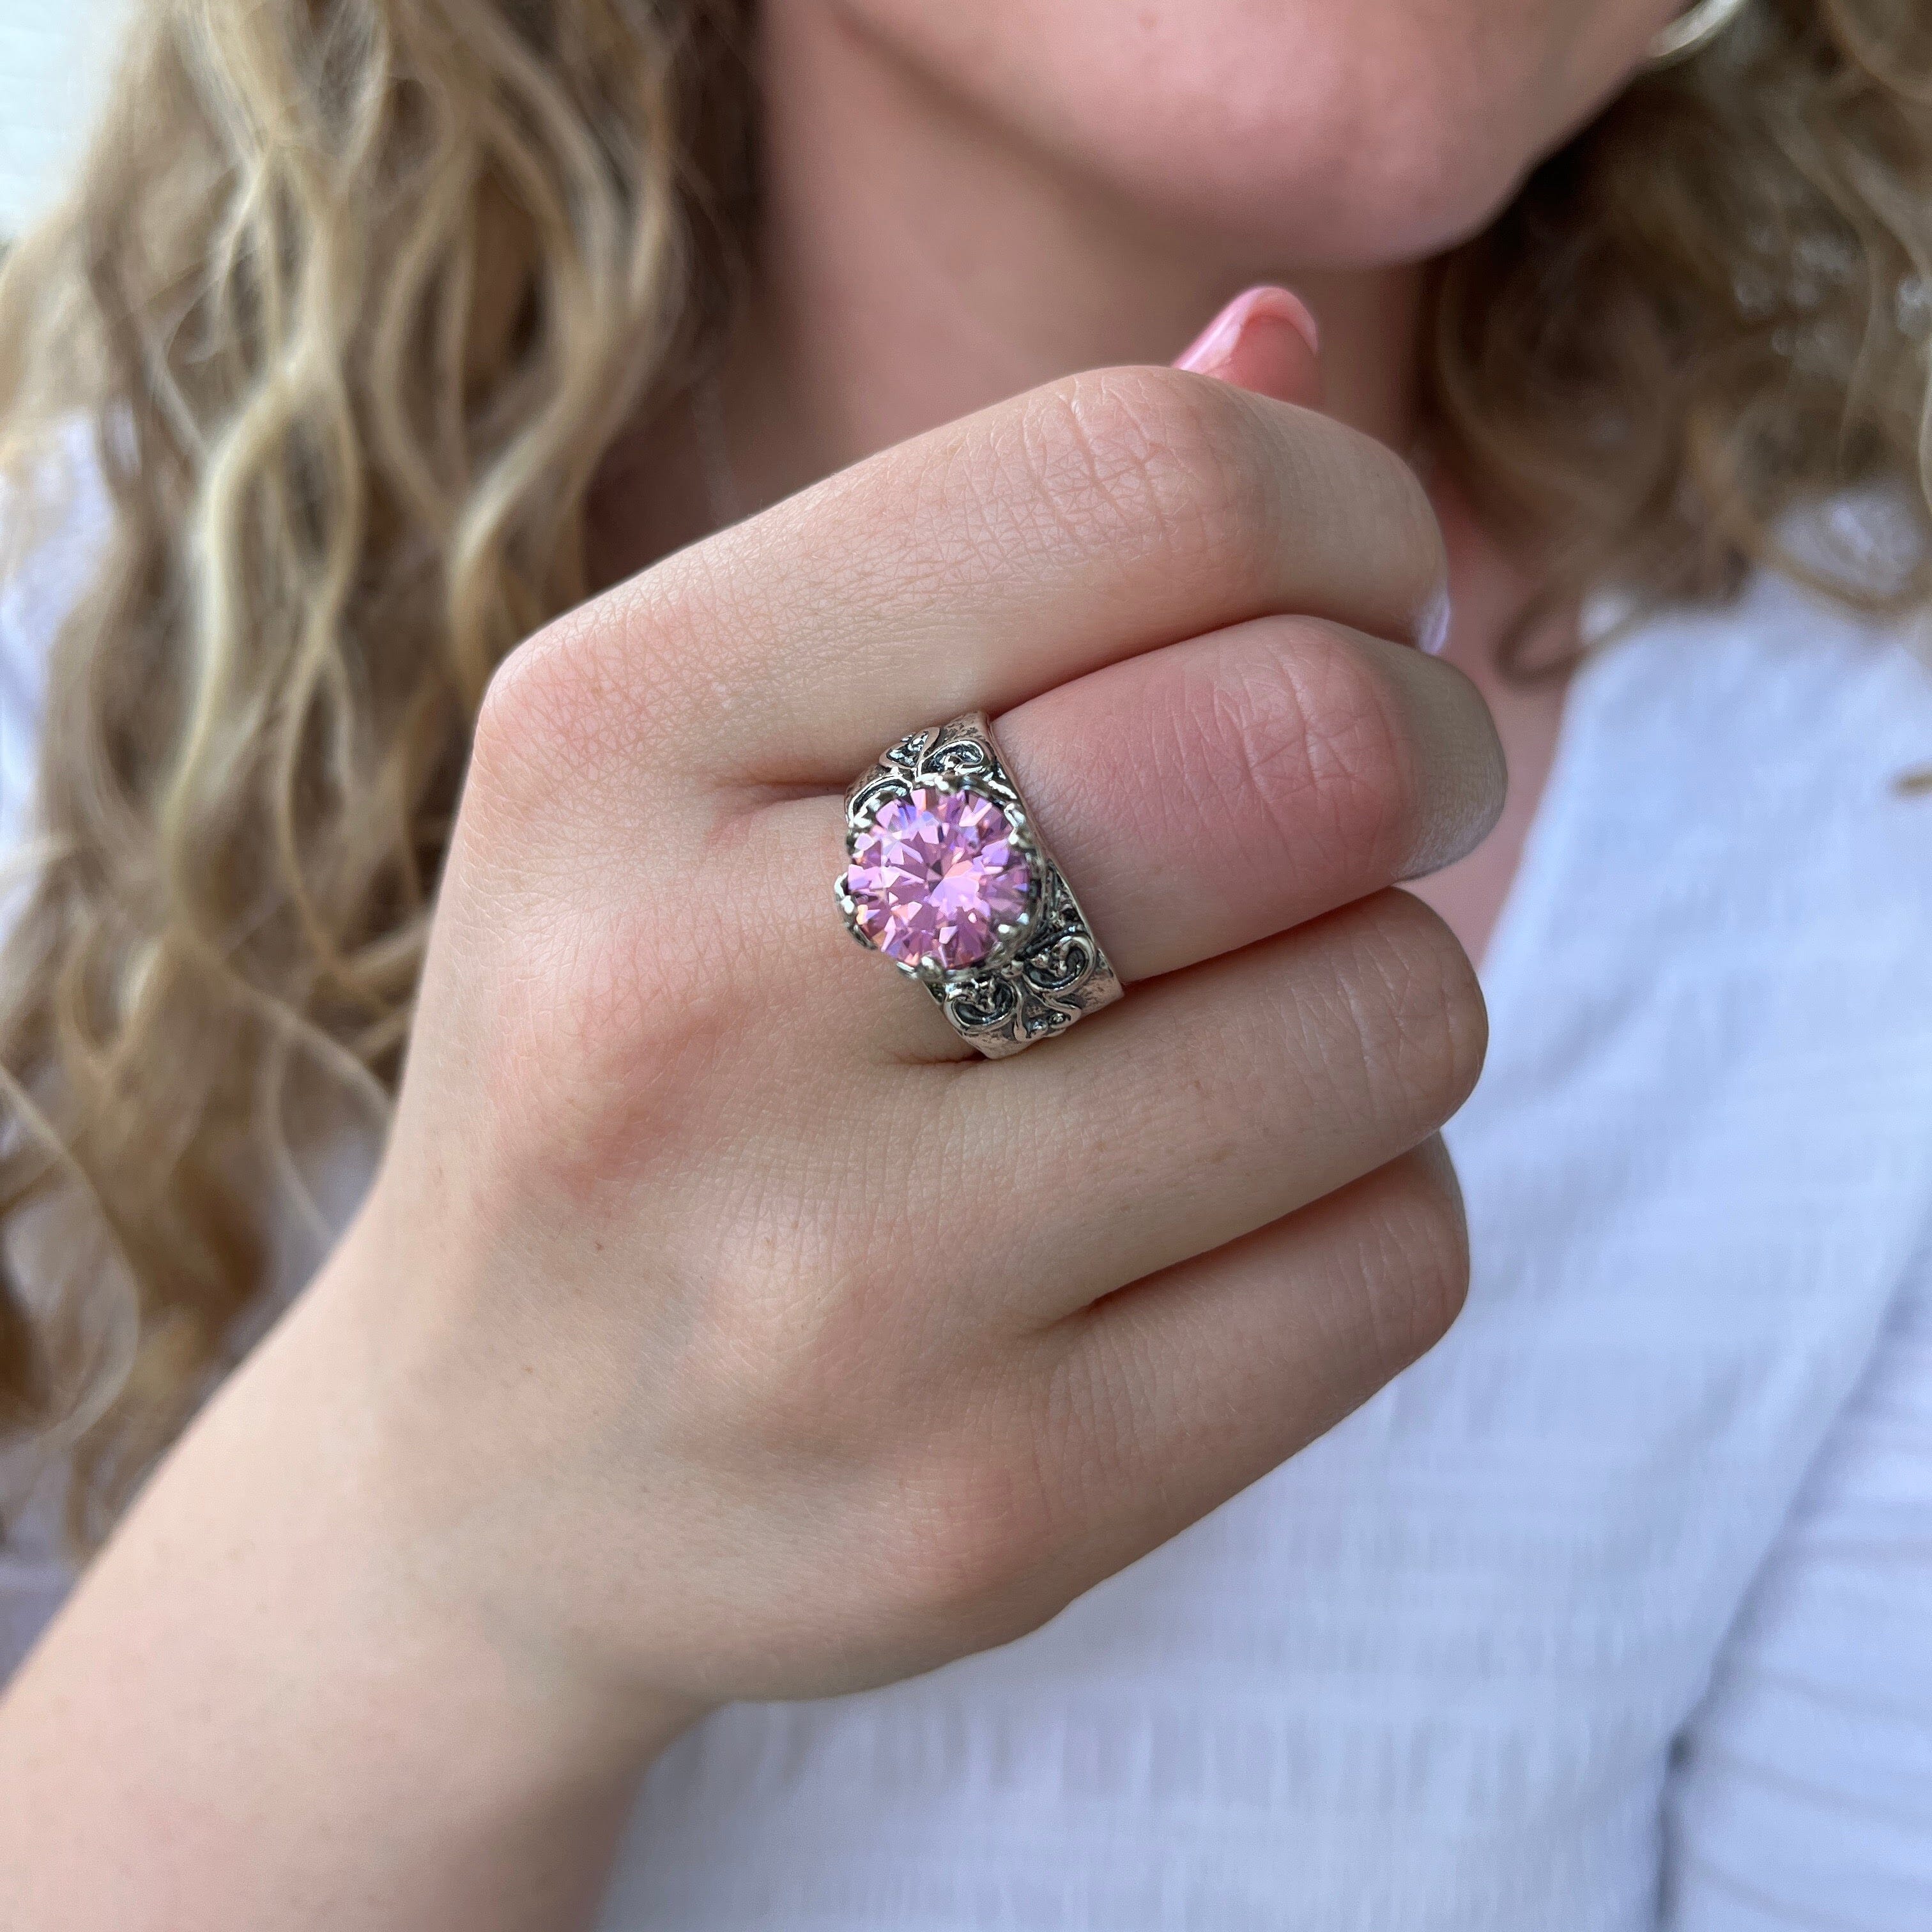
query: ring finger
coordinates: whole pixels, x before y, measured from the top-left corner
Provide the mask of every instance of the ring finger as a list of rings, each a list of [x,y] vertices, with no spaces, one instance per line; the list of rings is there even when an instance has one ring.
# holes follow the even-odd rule
[[[1237,950],[1454,860],[1481,838],[1501,806],[1504,784],[1501,756],[1486,707],[1461,674],[1412,650],[1312,619],[1259,620],[1107,667],[1028,702],[994,726],[1003,758],[1116,969],[1126,981],[1148,979]],[[966,1050],[928,1000],[910,998],[848,945],[830,907],[827,884],[838,868],[844,817],[835,801],[820,797],[766,808],[766,877],[794,881],[784,956],[794,964],[813,959],[839,1029],[892,1058],[956,1058]]]
[[[1143,980],[1238,949],[1462,856],[1486,833],[1504,800],[1502,758],[1486,706],[1462,674],[1412,649],[1316,620],[1270,617],[1114,664],[1034,699],[1000,720],[995,730],[1005,760],[1123,979]]]

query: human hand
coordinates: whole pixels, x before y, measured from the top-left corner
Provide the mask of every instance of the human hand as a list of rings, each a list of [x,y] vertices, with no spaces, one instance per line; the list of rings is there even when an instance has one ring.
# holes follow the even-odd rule
[[[1447,929],[1392,883],[1456,857],[1486,831],[1502,800],[1500,754],[1467,682],[1412,647],[1442,601],[1442,544],[1423,490],[1387,449],[1305,409],[1186,372],[1126,368],[1063,381],[889,452],[664,562],[548,628],[508,661],[488,695],[445,879],[393,1139],[367,1207],[298,1320],[354,1336],[395,1536],[424,1588],[576,1693],[620,1707],[822,1695],[902,1676],[1021,1634],[1294,1452],[1434,1342],[1460,1306],[1466,1269],[1459,1196],[1434,1132],[1474,1082],[1485,1033],[1474,976]],[[848,780],[902,733],[975,707],[991,711],[1006,761],[1130,990],[1124,1001],[1036,1052],[997,1064],[971,1057],[924,995],[850,944],[833,906]],[[1267,350],[1236,339],[1222,373],[1244,374]],[[1292,356],[1272,387],[1312,392]]]

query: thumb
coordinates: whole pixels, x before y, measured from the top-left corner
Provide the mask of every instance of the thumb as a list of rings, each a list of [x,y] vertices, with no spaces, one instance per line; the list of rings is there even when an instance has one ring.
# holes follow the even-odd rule
[[[1323,399],[1318,329],[1313,315],[1298,297],[1280,286],[1252,288],[1231,301],[1174,365],[1285,402],[1318,409]]]

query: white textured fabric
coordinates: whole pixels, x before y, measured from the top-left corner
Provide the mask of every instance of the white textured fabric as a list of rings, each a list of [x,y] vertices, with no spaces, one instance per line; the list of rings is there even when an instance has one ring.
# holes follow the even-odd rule
[[[674,1750],[651,1776],[604,1922],[611,1932],[957,1932],[962,1928],[1208,1932],[1924,1932],[1932,1925],[1932,1324],[1921,1244],[1932,1218],[1932,799],[1900,797],[1894,777],[1932,759],[1932,683],[1918,663],[1767,584],[1738,611],[1660,625],[1603,656],[1581,678],[1525,866],[1485,970],[1493,1040],[1484,1083],[1450,1134],[1472,1214],[1475,1281],[1465,1317],[1434,1354],[1317,1446],[1025,1641],[903,1687],[818,1706],[731,1709]]]
[[[122,36],[130,0],[0,0],[0,238],[21,235],[61,191]]]
[[[1470,1203],[1476,1278],[1466,1315],[1440,1348],[1322,1443],[1023,1642],[890,1690],[819,1706],[728,1710],[675,1748],[650,1778],[603,1922],[606,1932],[1926,1932],[1932,1923],[1932,799],[1900,795],[1895,777],[1932,759],[1932,679],[1904,651],[1765,583],[1735,612],[1658,625],[1594,662],[1575,688],[1551,784],[1485,976],[1493,1018],[1489,1071],[1451,1136]]]

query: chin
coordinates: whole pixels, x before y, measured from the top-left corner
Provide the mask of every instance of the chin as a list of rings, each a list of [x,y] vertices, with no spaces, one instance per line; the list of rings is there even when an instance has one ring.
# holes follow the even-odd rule
[[[1510,201],[1538,155],[1473,143],[1459,130],[1437,130],[1424,118],[1410,118],[1402,126],[1359,132],[1348,152],[1306,139],[1306,127],[1258,128],[1238,146],[1222,140],[1204,152],[1174,142],[1156,155],[1100,149],[1066,156],[1090,178],[1107,184],[1151,220],[1201,236],[1264,263],[1289,262],[1311,268],[1374,268],[1430,258],[1486,227]]]
[[[936,7],[928,0],[837,0],[846,25],[953,100],[1150,217],[1223,236],[1268,259],[1334,266],[1382,266],[1437,253],[1487,224],[1536,162],[1559,145],[1622,84],[1652,28],[1658,0],[1609,0],[1585,10],[1542,0],[1155,0],[1129,8],[1109,0],[988,0],[970,8]]]

